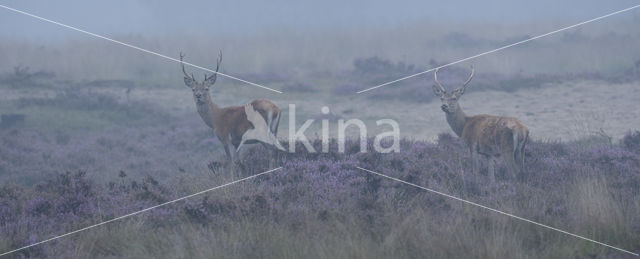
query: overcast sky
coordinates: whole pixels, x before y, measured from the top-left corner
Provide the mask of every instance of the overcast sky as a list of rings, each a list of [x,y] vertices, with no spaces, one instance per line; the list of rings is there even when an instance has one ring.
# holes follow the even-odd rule
[[[222,34],[232,32],[238,34],[250,34],[260,31],[276,30],[284,26],[295,29],[322,30],[349,28],[385,26],[390,27],[419,22],[488,22],[508,24],[532,23],[550,20],[567,20],[567,22],[576,22],[589,19],[637,4],[638,2],[631,0],[618,0],[614,1],[592,0],[559,1],[555,0],[520,1],[510,0],[418,1],[404,1],[400,2],[384,1],[231,1],[164,1],[130,0],[92,1],[81,0],[61,1],[39,0],[10,0],[1,2],[1,4],[94,32],[107,35],[126,34],[138,34],[142,35],[167,34],[178,32]],[[78,33],[0,8],[0,38],[67,40],[85,36]]]

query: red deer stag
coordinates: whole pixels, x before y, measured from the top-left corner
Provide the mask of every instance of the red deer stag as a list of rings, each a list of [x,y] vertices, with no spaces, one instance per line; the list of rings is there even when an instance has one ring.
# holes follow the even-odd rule
[[[445,112],[447,122],[451,128],[464,142],[470,149],[473,167],[473,172],[477,173],[479,169],[479,154],[488,158],[488,172],[491,183],[495,182],[495,164],[497,158],[502,157],[506,164],[511,174],[515,177],[516,172],[524,172],[524,166],[525,146],[528,140],[529,130],[519,119],[513,117],[497,116],[482,114],[483,115],[468,116],[464,113],[458,101],[463,94],[467,86],[474,76],[474,70],[472,66],[471,74],[466,82],[460,87],[447,94],[443,86],[439,83],[437,74],[440,68],[436,69],[434,74],[435,84],[433,87],[434,94],[440,98],[442,102],[441,110]]]
[[[281,113],[281,109],[276,104],[269,100],[265,99],[257,99],[243,106],[220,107],[212,101],[209,91],[210,87],[216,82],[218,70],[222,61],[222,53],[220,52],[217,62],[216,71],[213,75],[209,76],[205,74],[203,82],[199,82],[194,78],[193,74],[189,75],[185,70],[183,61],[184,55],[180,53],[181,68],[184,74],[184,84],[192,90],[198,113],[206,125],[213,129],[215,134],[224,147],[228,162],[232,171],[235,163],[239,161],[237,152],[242,144],[247,144],[262,143],[266,148],[272,152],[270,162],[270,167],[272,167],[276,151],[272,143],[267,143],[254,139],[243,138],[246,132],[256,128],[247,117],[246,109],[259,114],[265,122],[269,132],[273,134],[274,140],[277,133]],[[255,121],[256,116],[251,117]],[[280,148],[278,143],[276,148]]]

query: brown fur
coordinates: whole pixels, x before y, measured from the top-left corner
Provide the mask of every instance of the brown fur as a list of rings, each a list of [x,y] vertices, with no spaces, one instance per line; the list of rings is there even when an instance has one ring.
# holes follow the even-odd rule
[[[207,103],[201,103],[195,102],[198,108],[198,112],[205,123],[214,130],[216,136],[224,146],[228,161],[232,163],[237,160],[237,156],[236,151],[241,141],[242,137],[247,130],[253,129],[253,125],[248,120],[243,106],[232,106],[221,108],[216,105],[209,96]],[[281,114],[281,110],[276,104],[269,100],[263,99],[258,99],[251,102],[255,110],[260,113],[267,123],[269,123],[269,110],[272,114],[271,118],[273,125],[271,128],[272,133],[277,137],[277,129],[279,125],[279,121]],[[247,144],[254,144],[259,142],[253,140],[244,142]]]
[[[253,129],[253,125],[248,121],[245,113],[244,106],[228,106],[230,107],[221,108],[218,117],[213,119],[216,121],[225,122],[226,123],[219,123],[213,128],[216,135],[223,143],[229,138],[230,143],[236,149],[240,143],[243,134],[249,129]],[[268,115],[270,109],[272,113],[272,120],[279,119],[281,112],[280,108],[276,104],[269,100],[265,99],[252,100],[251,104],[257,112],[259,112],[264,119],[268,122]],[[273,132],[277,136],[277,126],[280,122],[275,120],[276,128]],[[256,141],[248,141],[244,143],[251,144],[256,143]]]
[[[467,85],[473,76],[473,72],[463,87],[458,88],[450,93],[447,93],[437,80],[437,69],[434,78],[438,86],[433,87],[434,93],[441,98],[443,104],[442,109],[446,114],[446,118],[448,123],[452,129],[463,141],[469,147],[473,162],[473,169],[474,173],[478,172],[478,155],[482,155],[489,159],[489,176],[491,181],[494,182],[495,166],[495,162],[497,158],[502,157],[510,171],[514,177],[516,172],[524,172],[524,166],[525,146],[528,141],[529,130],[519,119],[512,117],[486,115],[466,116],[457,100],[462,96]]]
[[[527,127],[521,122],[517,118],[487,115],[475,115],[477,116],[466,117],[462,132],[461,138],[469,147],[472,154],[475,152],[491,159],[502,157],[512,173],[524,170],[524,147],[528,138],[529,133]],[[476,169],[478,161],[474,161]],[[513,137],[517,133],[517,140]],[[490,168],[494,172],[494,168]]]

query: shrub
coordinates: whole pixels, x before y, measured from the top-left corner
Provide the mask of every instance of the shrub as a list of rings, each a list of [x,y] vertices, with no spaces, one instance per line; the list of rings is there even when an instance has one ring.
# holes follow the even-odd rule
[[[622,145],[627,149],[634,152],[639,153],[640,153],[640,131],[636,131],[634,132],[630,132],[623,137],[621,141]]]
[[[0,76],[0,84],[4,84],[9,86],[13,88],[21,88],[42,87],[46,87],[50,86],[52,78],[55,78],[55,74],[51,72],[41,71],[31,72],[29,67],[15,66],[13,73],[7,74]]]

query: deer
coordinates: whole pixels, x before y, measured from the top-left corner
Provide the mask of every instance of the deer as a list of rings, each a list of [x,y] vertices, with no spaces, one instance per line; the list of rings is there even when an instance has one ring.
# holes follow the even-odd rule
[[[227,160],[226,161],[233,173],[234,169],[234,164],[239,162],[238,156],[240,147],[244,144],[249,144],[262,143],[271,153],[271,158],[268,166],[273,167],[276,151],[272,143],[262,142],[256,139],[246,138],[257,134],[245,134],[245,133],[263,129],[268,131],[277,144],[277,149],[281,149],[277,140],[277,133],[281,115],[281,111],[280,107],[270,100],[264,99],[256,99],[245,105],[238,106],[220,107],[212,100],[209,90],[215,83],[222,59],[222,51],[219,52],[215,73],[209,76],[205,73],[203,82],[198,82],[192,74],[190,75],[186,72],[183,59],[185,55],[181,52],[180,55],[180,62],[184,78],[185,85],[192,90],[197,111],[203,121],[209,128],[213,129],[215,135],[223,145]],[[267,125],[255,125],[260,117]],[[248,117],[247,110],[252,110]]]
[[[488,173],[491,183],[495,183],[495,170],[496,160],[500,157],[502,157],[508,168],[511,175],[515,178],[517,173],[523,173],[525,169],[524,163],[525,153],[525,145],[527,144],[529,136],[529,130],[520,120],[514,117],[498,116],[483,114],[472,116],[467,116],[460,105],[459,100],[474,76],[475,70],[472,65],[470,76],[462,86],[448,93],[438,80],[438,72],[440,68],[437,68],[434,73],[434,77],[435,85],[432,86],[434,94],[442,100],[441,110],[445,113],[446,119],[450,127],[458,137],[462,139],[469,149],[471,154],[472,164],[472,170],[475,175],[479,170],[479,154],[488,159]]]

